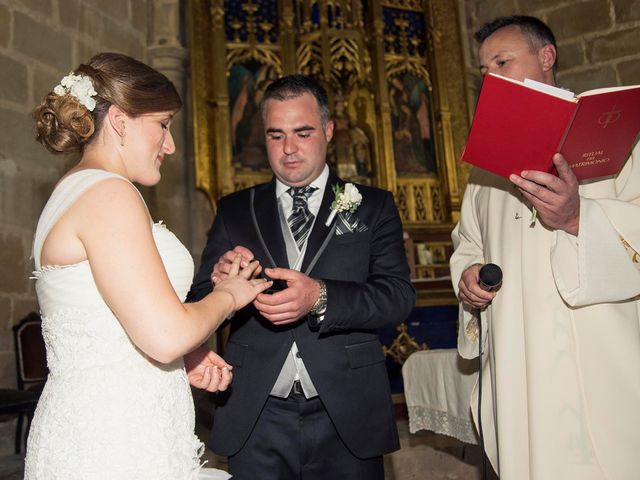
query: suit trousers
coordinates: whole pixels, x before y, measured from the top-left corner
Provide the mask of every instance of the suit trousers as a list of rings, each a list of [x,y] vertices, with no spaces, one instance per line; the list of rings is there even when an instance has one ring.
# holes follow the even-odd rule
[[[347,448],[339,436],[319,397],[308,399],[301,393],[291,393],[288,398],[269,397],[249,438],[240,451],[229,458],[229,468],[234,480],[325,480],[330,479],[353,480],[384,480],[383,456],[366,459],[356,458]]]

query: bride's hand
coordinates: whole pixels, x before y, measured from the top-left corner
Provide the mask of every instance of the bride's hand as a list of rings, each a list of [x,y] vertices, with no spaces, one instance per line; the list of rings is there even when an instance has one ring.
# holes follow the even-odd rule
[[[184,361],[189,383],[196,388],[203,389],[210,392],[223,391],[227,389],[232,380],[232,366],[228,364],[218,355],[206,347],[202,346],[184,356]]]
[[[241,256],[241,266],[247,267],[250,262],[254,260],[254,255],[250,250],[242,246],[237,246],[226,252],[221,256],[214,266],[211,274],[212,284],[214,285],[219,281],[224,280],[227,276],[233,262],[235,258],[239,255]],[[262,268],[258,268],[254,273],[254,277],[258,276]]]
[[[214,291],[222,291],[230,294],[233,298],[234,302],[234,306],[233,310],[236,311],[252,302],[259,293],[261,293],[271,286],[273,282],[265,280],[261,278],[252,278],[261,267],[257,260],[251,261],[245,268],[240,268],[242,258],[239,254],[234,259],[229,270],[228,275],[225,279],[221,280],[217,278],[212,279],[215,285]]]

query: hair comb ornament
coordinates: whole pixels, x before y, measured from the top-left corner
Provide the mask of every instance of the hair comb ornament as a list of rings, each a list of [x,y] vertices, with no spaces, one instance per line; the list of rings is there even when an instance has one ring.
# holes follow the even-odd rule
[[[62,78],[61,83],[54,88],[54,93],[60,96],[66,95],[70,95],[77,99],[79,103],[86,107],[89,111],[93,111],[96,105],[96,100],[93,98],[97,93],[94,88],[90,77],[83,75],[74,75],[72,71],[70,74]]]

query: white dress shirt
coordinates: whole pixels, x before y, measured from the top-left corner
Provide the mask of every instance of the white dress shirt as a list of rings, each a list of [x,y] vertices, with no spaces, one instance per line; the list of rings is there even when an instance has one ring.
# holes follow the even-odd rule
[[[270,395],[286,398],[294,381],[299,380],[306,398],[316,397],[318,394],[310,378],[303,361],[299,354],[295,341],[284,364],[293,362],[295,366],[295,375],[289,379],[290,373],[287,368],[283,368]],[[314,215],[311,231],[318,215],[329,175],[329,169],[326,164],[321,174],[309,184],[316,188],[307,199],[308,210]],[[287,225],[286,219],[291,215],[293,208],[293,198],[288,194],[289,186],[276,179],[276,195],[278,202],[279,213]],[[290,265],[291,269],[300,271],[307,247],[308,237],[301,250],[296,252],[287,252],[290,259]],[[286,243],[297,250],[295,241]],[[291,232],[284,232],[292,237]],[[291,258],[295,258],[295,262],[291,262]]]

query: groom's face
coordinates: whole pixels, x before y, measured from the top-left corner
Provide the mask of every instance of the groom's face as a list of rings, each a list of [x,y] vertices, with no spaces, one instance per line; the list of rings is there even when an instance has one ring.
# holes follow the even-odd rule
[[[270,165],[276,177],[285,184],[291,186],[303,186],[309,184],[318,177],[323,170],[326,160],[327,147],[333,133],[333,122],[329,121],[323,126],[319,109],[316,99],[310,94],[306,93],[296,97],[290,98],[282,101],[273,99],[268,100],[265,105],[264,120],[267,152]]]

